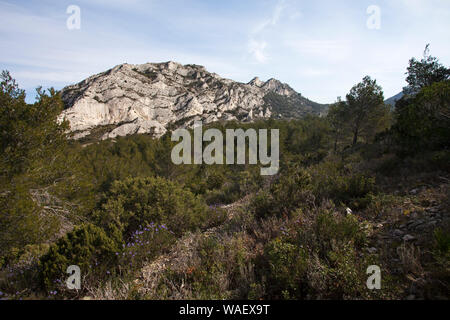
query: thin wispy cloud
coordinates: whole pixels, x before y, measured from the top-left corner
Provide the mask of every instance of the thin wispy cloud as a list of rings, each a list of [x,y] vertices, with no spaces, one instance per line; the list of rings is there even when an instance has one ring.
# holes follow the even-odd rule
[[[0,0],[0,68],[9,70],[33,98],[32,89],[38,86],[61,88],[125,62],[134,64],[174,60],[183,63],[193,63],[206,66],[210,71],[237,81],[247,82],[255,76],[265,79],[274,77],[286,82],[307,97],[319,102],[328,103],[347,93],[350,88],[368,74],[377,79],[388,97],[398,93],[405,84],[405,72],[408,61],[412,56],[420,57],[426,44],[431,43],[431,53],[439,57],[444,64],[450,65],[450,0],[376,0],[382,11],[380,31],[367,29],[367,7],[375,3],[323,0],[311,2],[292,0],[241,1],[233,0],[225,2],[197,0],[188,1],[178,0],[107,0],[57,0]],[[77,4],[81,9],[81,30],[69,31],[66,26],[67,6]]]
[[[252,39],[250,39],[249,46],[249,51],[253,56],[256,61],[260,63],[265,63],[268,59],[266,55],[265,50],[268,44],[264,41],[259,41]]]
[[[249,48],[249,52],[258,63],[263,63],[267,62],[268,58],[266,51],[265,51],[268,45],[267,41],[264,40],[266,29],[272,28],[276,26],[285,8],[285,0],[279,0],[273,11],[272,16],[256,26],[256,28],[251,32],[248,46]]]

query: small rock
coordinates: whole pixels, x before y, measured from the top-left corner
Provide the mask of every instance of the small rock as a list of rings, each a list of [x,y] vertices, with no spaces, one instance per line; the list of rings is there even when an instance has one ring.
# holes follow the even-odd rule
[[[353,213],[353,211],[349,208],[346,209],[347,215],[352,215]]]
[[[399,237],[403,236],[404,232],[398,229],[396,229],[395,231],[394,229],[394,233],[393,231],[394,236]]]
[[[423,220],[418,220],[408,226],[411,228],[415,228],[425,223],[425,221]]]
[[[377,253],[378,249],[377,251],[377,248],[373,247],[372,248],[368,248],[367,250],[370,254],[374,254]]]
[[[417,232],[421,232],[427,229],[428,227],[428,225],[426,224],[422,224],[424,225],[420,225],[415,228],[415,229]]]
[[[438,222],[433,220],[434,221],[429,222],[427,225],[427,227],[432,228],[437,226]]]
[[[431,207],[433,208],[428,208],[427,211],[431,213],[437,213],[439,212],[439,208],[435,207]]]
[[[410,242],[415,240],[417,239],[413,236],[408,234],[409,235],[405,235],[403,238],[404,241],[406,242]]]
[[[419,193],[420,189],[414,189],[410,191],[410,194],[413,195],[417,195]]]

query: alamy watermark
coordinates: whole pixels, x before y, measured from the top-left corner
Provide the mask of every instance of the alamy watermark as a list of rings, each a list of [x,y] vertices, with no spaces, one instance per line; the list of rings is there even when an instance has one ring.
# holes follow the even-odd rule
[[[70,274],[70,275],[66,282],[67,288],[70,290],[80,290],[81,288],[81,270],[79,266],[73,265],[68,267],[66,273]]]
[[[381,28],[381,8],[376,5],[372,5],[367,8],[367,14],[370,15],[367,21],[367,28],[373,30],[380,30]]]
[[[194,125],[194,142],[192,151],[192,142],[191,133],[186,129],[181,129],[175,130],[172,134],[172,141],[177,142],[182,141],[173,148],[171,156],[172,161],[175,165],[179,165],[183,164],[188,165],[192,164],[199,165],[203,164],[212,165],[216,164],[219,165],[235,165],[233,164],[243,165],[247,164],[254,165],[260,164],[267,167],[261,168],[261,175],[268,176],[277,174],[280,168],[279,157],[279,129],[274,129],[270,130],[271,141],[270,144],[270,155],[268,141],[269,130],[265,129],[260,129],[258,133],[255,129],[249,129],[245,131],[242,129],[226,129],[226,152],[224,158],[224,138],[222,132],[217,129],[208,129],[203,134],[203,129],[202,122],[197,121]],[[203,150],[204,142],[210,142],[210,144]],[[248,140],[248,150],[247,147],[247,138]]]
[[[67,8],[66,13],[70,15],[67,19],[66,24],[68,30],[80,30],[81,28],[81,10],[79,6],[73,5],[71,5]]]
[[[367,288],[370,290],[381,290],[381,269],[379,266],[373,265],[367,269],[367,275],[369,275],[369,277],[366,284],[367,284]]]
[[[67,28],[70,30],[81,30],[81,10],[79,6],[75,5],[71,5],[67,7],[66,13],[70,15],[66,22]],[[371,5],[367,8],[366,12],[369,16],[366,24],[368,29],[375,30],[381,30],[381,8],[377,5]]]

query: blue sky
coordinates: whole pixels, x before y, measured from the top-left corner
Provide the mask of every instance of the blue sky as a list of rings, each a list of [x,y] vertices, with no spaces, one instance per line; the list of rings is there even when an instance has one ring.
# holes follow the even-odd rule
[[[316,102],[331,103],[339,96],[343,96],[366,75],[376,78],[388,97],[398,93],[404,85],[405,73],[408,61],[412,56],[421,57],[426,44],[431,43],[431,53],[446,65],[450,65],[450,0],[340,0],[229,0],[225,1],[211,0],[64,0],[52,1],[46,0],[8,1],[0,0],[0,68],[9,70],[27,92],[29,102],[35,97],[34,89],[38,86],[61,88],[125,62],[135,64],[150,62],[176,61],[185,64],[198,64],[206,66],[209,71],[240,82],[249,82],[255,75],[264,80],[274,77],[289,84],[300,93]],[[66,23],[69,16],[66,12],[69,5],[78,5],[81,10],[81,30],[68,30]],[[373,4],[381,9],[380,29],[369,29],[366,24],[370,16],[366,10]]]

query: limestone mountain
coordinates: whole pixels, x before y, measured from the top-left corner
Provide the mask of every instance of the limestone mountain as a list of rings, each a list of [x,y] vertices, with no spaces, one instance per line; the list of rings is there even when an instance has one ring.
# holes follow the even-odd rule
[[[387,104],[391,106],[391,107],[395,107],[396,102],[401,99],[404,95],[404,94],[405,93],[401,92],[396,95],[390,98],[389,98],[384,102]]]
[[[136,134],[151,134],[156,137],[162,136],[170,128],[191,127],[194,121],[200,120],[206,123],[234,120],[248,122],[261,118],[297,118],[310,114],[321,114],[327,106],[315,103],[305,98],[286,84],[274,79],[264,82],[256,78],[246,84],[223,78],[216,74],[208,72],[204,67],[196,65],[183,65],[173,62],[151,63],[139,65],[122,64],[102,73],[93,76],[77,84],[64,88],[61,94],[66,107],[61,117],[69,121],[75,140],[94,136],[105,139]]]

